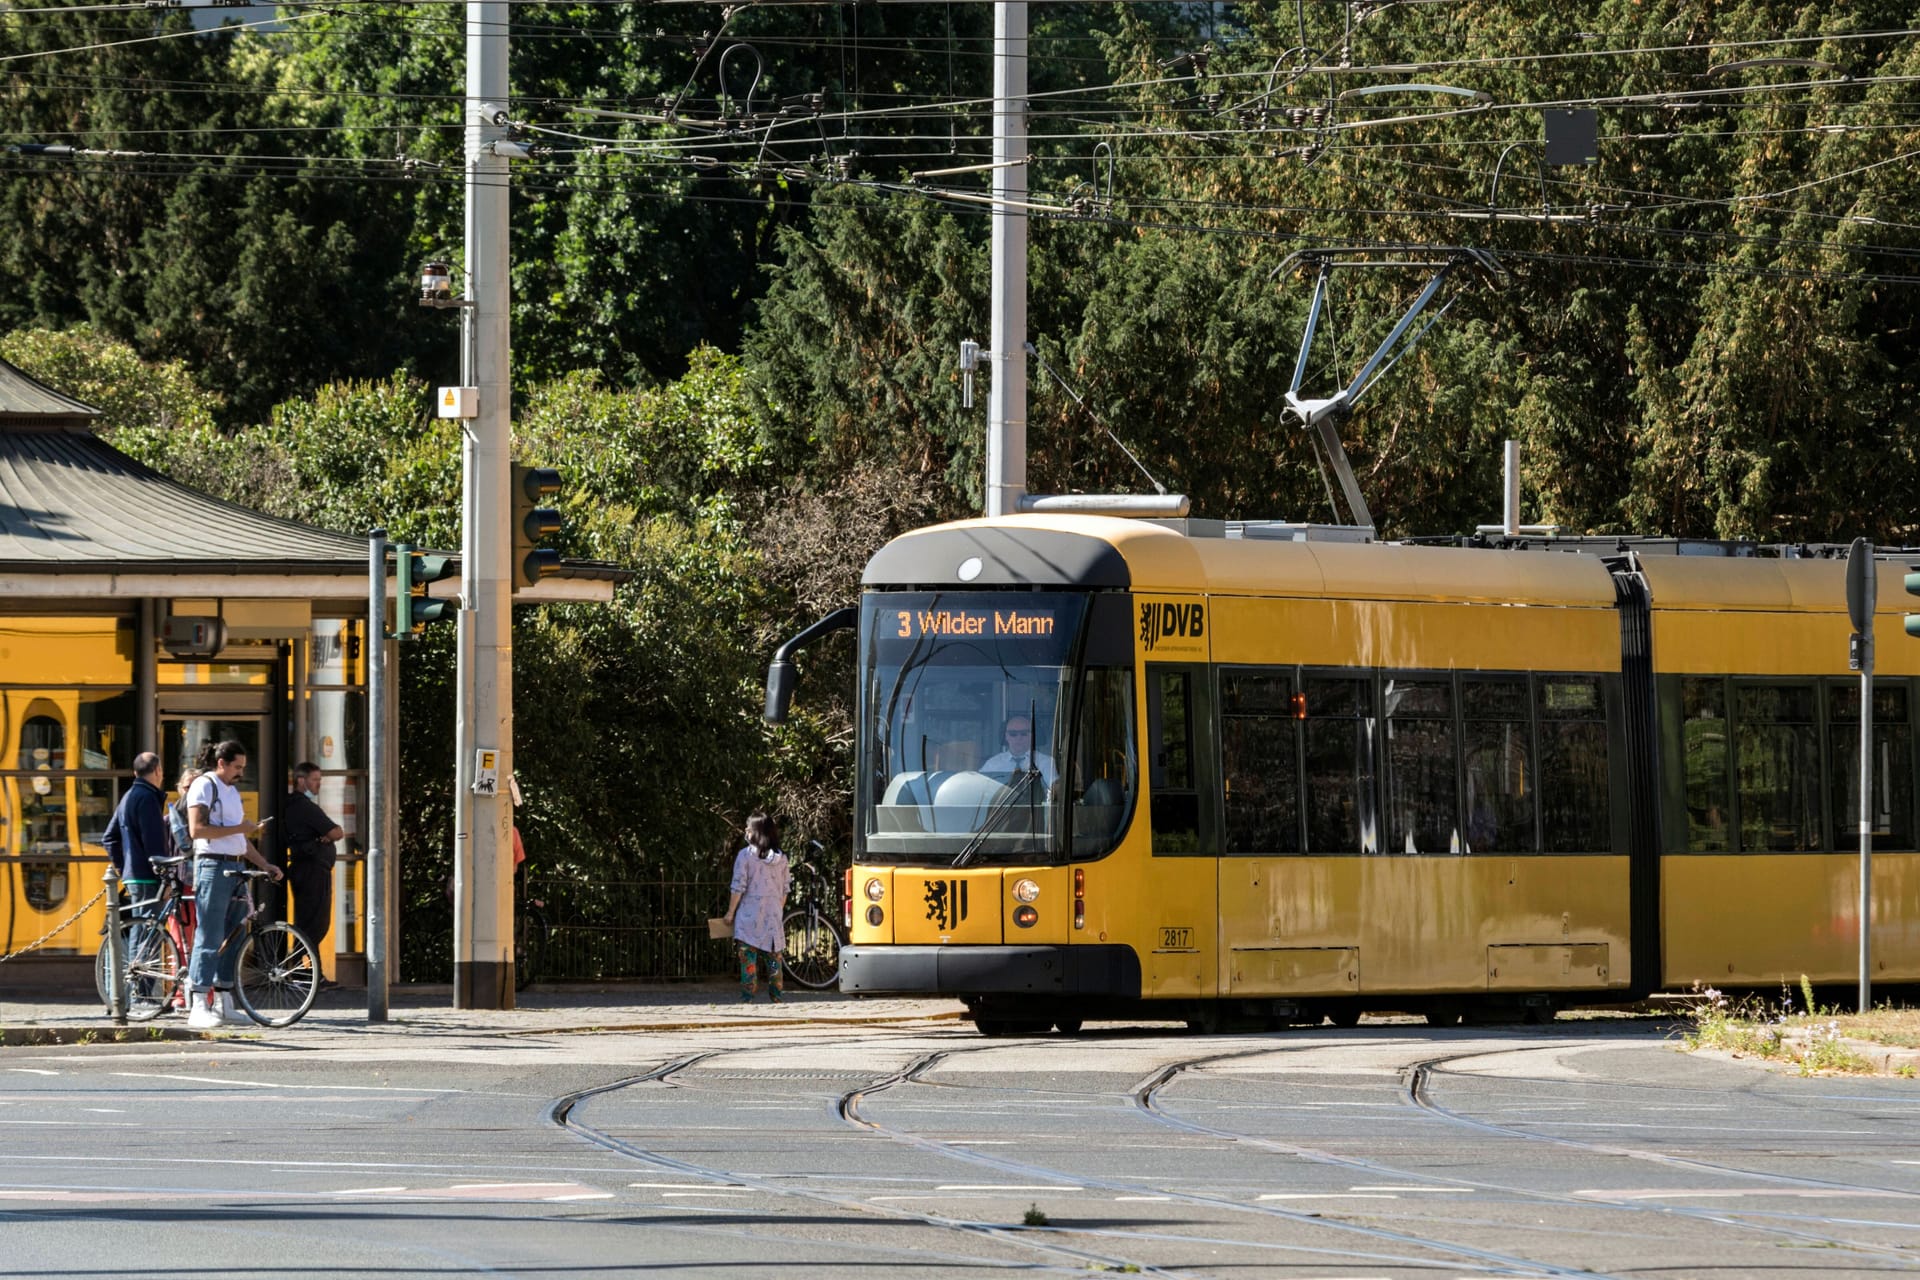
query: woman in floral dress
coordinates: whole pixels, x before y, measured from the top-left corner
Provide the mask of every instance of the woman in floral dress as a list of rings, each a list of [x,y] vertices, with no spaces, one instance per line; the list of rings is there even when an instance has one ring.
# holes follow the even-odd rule
[[[746,845],[736,854],[731,885],[731,901],[725,918],[732,926],[739,952],[742,1001],[752,1001],[760,973],[766,973],[771,1001],[779,1002],[784,997],[781,964],[785,941],[783,919],[791,878],[788,859],[780,849],[777,823],[765,813],[756,813],[746,822]]]

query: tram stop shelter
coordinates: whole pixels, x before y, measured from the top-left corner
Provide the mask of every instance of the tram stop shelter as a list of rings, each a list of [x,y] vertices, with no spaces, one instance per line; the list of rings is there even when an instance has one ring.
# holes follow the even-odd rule
[[[107,859],[100,842],[140,750],[158,750],[170,788],[184,763],[205,742],[237,738],[249,751],[240,789],[250,819],[283,808],[292,765],[310,759],[324,771],[320,805],[346,832],[337,866],[331,932],[318,942],[327,972],[345,983],[363,981],[368,716],[396,717],[396,707],[368,708],[366,684],[368,545],[365,540],[262,514],[178,484],[113,448],[94,434],[99,412],[0,361],[0,957],[41,942],[0,966],[0,994],[88,985],[106,914],[98,896]],[[516,597],[521,602],[610,599],[618,570],[580,564]]]

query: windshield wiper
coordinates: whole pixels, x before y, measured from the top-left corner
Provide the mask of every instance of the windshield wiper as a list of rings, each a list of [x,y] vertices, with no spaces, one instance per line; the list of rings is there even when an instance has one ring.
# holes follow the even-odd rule
[[[1023,770],[1017,770],[1009,777],[1007,794],[994,802],[982,820],[981,827],[956,856],[951,866],[958,868],[968,864],[1000,822],[1016,805],[1024,795],[1030,796],[1032,791],[1031,783],[1041,779],[1041,772],[1035,765]]]

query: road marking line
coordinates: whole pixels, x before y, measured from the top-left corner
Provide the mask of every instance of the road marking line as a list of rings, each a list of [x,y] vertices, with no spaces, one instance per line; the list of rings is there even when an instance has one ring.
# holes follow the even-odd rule
[[[1137,1196],[1117,1196],[1113,1198],[1116,1202],[1170,1202],[1172,1198],[1168,1196],[1144,1195]]]
[[[453,1184],[449,1190],[492,1190],[503,1189],[524,1190],[541,1188],[566,1187],[579,1185],[570,1181],[557,1182],[508,1182]]]
[[[952,1184],[937,1186],[934,1190],[943,1192],[956,1191],[981,1192],[1007,1191],[1026,1192],[1080,1192],[1084,1187],[1067,1185],[1013,1185],[991,1184]]]
[[[649,1189],[682,1190],[710,1189],[699,1183],[667,1183],[635,1182],[627,1184],[630,1188]],[[742,1184],[726,1184],[731,1187],[739,1188]]]
[[[56,1076],[62,1073],[54,1070],[44,1069],[18,1068],[10,1068],[8,1071],[45,1076]]]
[[[1415,1193],[1459,1194],[1471,1192],[1474,1188],[1422,1186],[1381,1185],[1377,1186],[1353,1186],[1348,1189],[1353,1192],[1382,1192]]]
[[[1278,1200],[1286,1201],[1349,1198],[1372,1199],[1398,1199],[1398,1195],[1390,1194],[1320,1193],[1269,1193],[1260,1195],[1256,1198],[1261,1201]]]
[[[423,1093],[458,1094],[471,1092],[463,1089],[423,1087],[327,1085],[314,1084],[310,1085],[159,1073],[113,1072],[114,1076],[142,1079],[155,1079],[242,1086],[246,1087],[301,1090],[330,1090],[364,1092],[416,1094]],[[535,1096],[531,1095],[495,1095],[500,1096]]]
[[[676,1198],[694,1196],[718,1196],[735,1197],[749,1195],[750,1191],[738,1190],[708,1190],[665,1191],[662,1198]]]
[[[331,1194],[343,1196],[354,1195],[389,1194],[403,1192],[408,1188],[402,1186],[388,1186],[337,1190]]]
[[[1735,1188],[1719,1189],[1699,1189],[1668,1188],[1664,1189],[1581,1190],[1571,1193],[1577,1196],[1614,1199],[1637,1200],[1750,1197],[1757,1196],[1811,1198],[1913,1198],[1916,1193],[1890,1190],[1864,1189]]]

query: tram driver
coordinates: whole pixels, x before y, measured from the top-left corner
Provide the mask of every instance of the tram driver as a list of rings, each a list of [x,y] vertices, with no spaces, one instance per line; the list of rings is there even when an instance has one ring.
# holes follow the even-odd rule
[[[1049,754],[1034,750],[1032,719],[1025,714],[1016,714],[1006,720],[1003,732],[1005,750],[987,759],[980,767],[979,771],[993,777],[1004,779],[1037,771],[1046,788],[1051,790],[1058,777],[1054,760]]]

